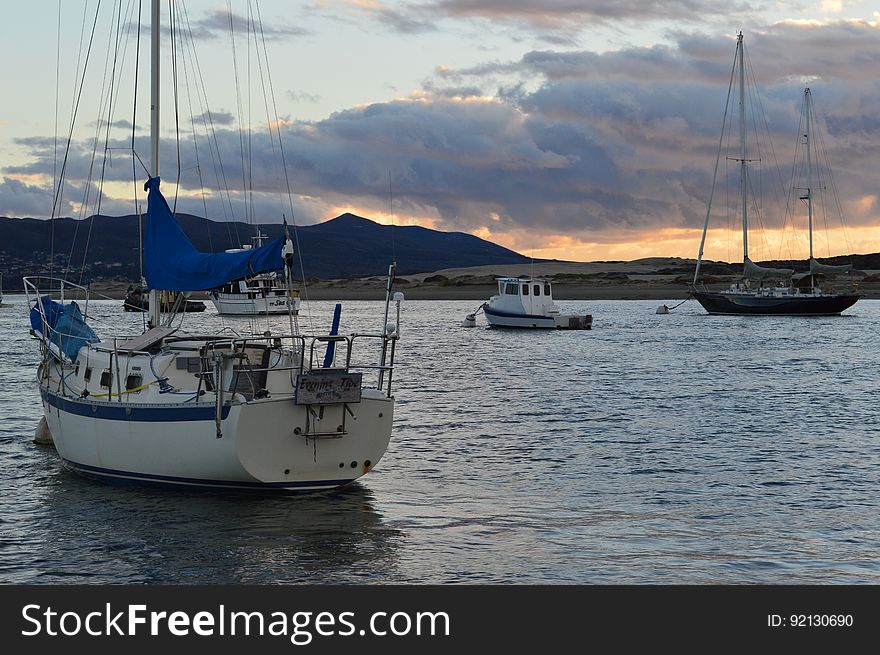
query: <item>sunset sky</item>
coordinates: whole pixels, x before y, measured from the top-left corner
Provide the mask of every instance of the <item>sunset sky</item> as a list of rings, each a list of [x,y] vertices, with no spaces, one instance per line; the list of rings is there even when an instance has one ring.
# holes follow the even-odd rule
[[[823,209],[817,217],[817,255],[880,251],[880,16],[875,0],[762,1],[738,0],[338,0],[211,2],[175,0],[177,23],[191,30],[177,50],[180,169],[177,210],[214,218],[274,222],[291,213],[276,135],[280,132],[297,224],[311,224],[348,211],[379,221],[469,232],[533,256],[575,260],[628,259],[651,256],[695,257],[706,212],[737,32],[742,31],[779,167],[755,175],[760,213],[751,247],[753,260],[807,257],[801,210],[786,219],[783,183],[788,185],[804,85],[810,85],[845,222]],[[53,187],[72,133],[58,215],[84,217],[97,211],[97,183],[104,177],[101,214],[133,214],[132,190],[143,186],[144,170],[136,165],[137,186],[132,183],[132,118],[137,156],[148,163],[149,94],[148,35],[142,31],[138,77],[134,71],[138,0],[102,0],[96,22],[97,2],[36,0],[8,5],[0,34],[6,93],[0,116],[0,216],[48,218],[53,212]],[[735,163],[722,158],[706,257],[741,260],[737,218],[726,206],[736,195]],[[178,174],[170,37],[163,39],[162,189],[172,202]],[[248,16],[261,20],[265,39],[255,39]],[[133,114],[134,78],[138,78],[138,110]],[[149,0],[143,0],[142,21],[147,23]],[[85,52],[92,43],[84,78]]]

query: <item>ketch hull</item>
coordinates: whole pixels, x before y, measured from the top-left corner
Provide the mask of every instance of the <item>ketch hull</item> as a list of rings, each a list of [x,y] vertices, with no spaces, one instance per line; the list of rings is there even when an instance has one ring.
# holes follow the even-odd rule
[[[822,316],[838,315],[856,303],[860,297],[856,294],[813,296],[790,296],[784,297],[702,292],[693,292],[693,296],[710,315],[735,315]]]

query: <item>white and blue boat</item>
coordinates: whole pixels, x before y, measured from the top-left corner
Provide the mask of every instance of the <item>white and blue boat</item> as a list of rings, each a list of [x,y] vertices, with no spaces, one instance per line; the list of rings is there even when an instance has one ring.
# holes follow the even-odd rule
[[[592,329],[592,316],[588,314],[563,313],[555,303],[552,294],[552,284],[548,279],[532,277],[503,277],[496,279],[498,286],[498,294],[491,297],[478,311],[482,310],[489,325],[495,327],[537,329]],[[476,312],[465,318],[465,326],[474,326]]]
[[[143,243],[144,274],[151,293],[149,328],[144,333],[100,338],[89,325],[88,289],[57,278],[24,278],[30,309],[31,334],[40,344],[41,359],[36,378],[45,414],[36,437],[53,442],[65,466],[79,473],[116,483],[217,491],[291,493],[329,489],[350,483],[372,469],[385,454],[391,435],[395,400],[391,388],[395,347],[399,333],[399,293],[397,322],[387,323],[395,266],[389,267],[384,324],[375,334],[338,335],[339,309],[329,334],[311,336],[299,333],[292,303],[287,303],[290,331],[267,331],[251,337],[226,330],[209,334],[184,332],[173,314],[163,316],[159,293],[215,289],[231,280],[283,270],[288,290],[292,289],[293,246],[286,234],[262,246],[237,252],[199,253],[183,231],[160,190],[158,72],[159,0],[152,0],[152,152]]]

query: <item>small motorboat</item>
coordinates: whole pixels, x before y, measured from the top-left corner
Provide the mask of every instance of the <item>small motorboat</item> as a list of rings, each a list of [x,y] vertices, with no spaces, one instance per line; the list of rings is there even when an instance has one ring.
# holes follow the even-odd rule
[[[574,329],[592,329],[592,316],[588,314],[563,313],[553,300],[551,281],[541,278],[521,277],[523,278],[496,278],[499,294],[491,297],[481,308],[490,326],[513,328]],[[465,319],[465,326],[475,326],[476,311]]]

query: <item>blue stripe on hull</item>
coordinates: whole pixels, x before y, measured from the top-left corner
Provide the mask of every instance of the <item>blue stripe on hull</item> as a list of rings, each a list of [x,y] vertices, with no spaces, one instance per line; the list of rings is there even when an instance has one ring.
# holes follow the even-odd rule
[[[70,414],[109,420],[149,422],[213,421],[215,421],[215,408],[211,406],[193,406],[177,405],[171,406],[155,405],[151,406],[109,402],[102,403],[69,399],[50,392],[41,387],[41,395],[48,404]],[[231,407],[227,405],[221,409],[221,417],[224,421],[228,417]]]
[[[484,309],[484,313],[494,316],[527,320],[541,320],[555,322],[553,318],[542,315],[537,315],[521,314],[505,312],[492,309],[485,305]]]
[[[330,489],[352,483],[354,479],[295,482],[277,482],[271,483],[215,480],[158,475],[103,468],[74,462],[63,459],[64,465],[75,472],[113,484],[120,485],[148,486],[158,488],[197,491],[223,491],[229,493],[299,494]]]

